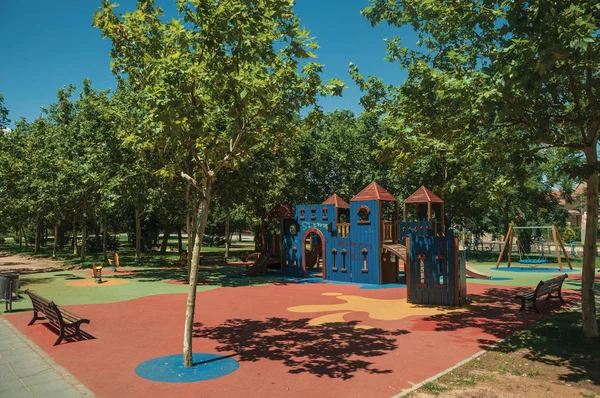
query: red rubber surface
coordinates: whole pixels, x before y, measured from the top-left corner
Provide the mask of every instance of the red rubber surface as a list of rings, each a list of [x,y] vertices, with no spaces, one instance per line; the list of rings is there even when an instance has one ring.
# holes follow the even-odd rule
[[[331,284],[281,284],[267,286],[222,288],[198,293],[196,305],[194,351],[230,355],[240,363],[240,368],[230,375],[209,381],[179,384],[154,382],[137,377],[134,371],[138,364],[153,358],[182,352],[186,294],[157,295],[111,304],[66,306],[69,311],[92,321],[82,328],[96,339],[64,343],[54,348],[55,335],[42,324],[27,326],[32,312],[17,313],[6,318],[100,397],[287,397],[314,396],[357,397],[389,397],[438,373],[543,316],[528,312],[518,312],[519,303],[513,299],[518,289],[480,284],[469,284],[469,294],[473,301],[466,311],[429,316],[414,316],[394,321],[372,320],[365,312],[350,312],[343,317],[347,323],[326,327],[308,327],[308,321],[324,314],[291,313],[287,308],[300,305],[340,303],[340,298],[321,295],[330,292],[381,299],[397,299],[406,297],[406,288],[364,290],[355,285]],[[550,305],[542,304],[541,309],[546,313],[562,307],[558,300],[552,300]],[[368,330],[355,330],[353,320],[377,328]],[[579,294],[565,292],[566,301],[575,301]]]

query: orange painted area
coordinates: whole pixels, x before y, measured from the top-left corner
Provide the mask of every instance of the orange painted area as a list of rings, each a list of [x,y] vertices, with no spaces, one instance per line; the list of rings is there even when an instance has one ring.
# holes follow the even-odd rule
[[[40,322],[28,327],[31,312],[19,312],[5,317],[99,397],[255,397],[331,396],[336,397],[389,397],[442,371],[544,316],[531,312],[518,312],[520,303],[513,298],[518,289],[469,283],[470,305],[462,311],[444,311],[427,308],[411,309],[402,304],[406,297],[405,288],[365,290],[355,285],[281,283],[268,285],[222,288],[197,293],[193,335],[193,352],[216,353],[239,361],[239,369],[224,377],[196,383],[161,383],[136,377],[135,368],[149,359],[181,353],[187,294],[150,295],[142,298],[106,304],[64,306],[69,311],[92,321],[82,328],[93,338],[52,346],[57,336]],[[546,315],[567,305],[555,300],[541,309]],[[313,326],[312,321],[328,314],[333,323]],[[574,301],[579,296],[568,291],[563,294],[567,301]],[[326,308],[335,308],[328,312],[319,312]],[[338,291],[335,296],[323,294]],[[293,312],[289,308],[303,310]]]
[[[118,270],[114,273],[110,267],[103,267],[102,270],[102,276],[113,275],[123,276],[128,275],[132,275],[137,274],[135,273],[140,271],[131,270],[129,271]],[[90,277],[94,277],[93,272],[94,271],[90,271],[85,274]]]
[[[102,279],[102,283],[96,283],[94,279],[87,279],[71,281],[66,281],[66,285],[70,286],[83,287],[98,286],[96,287],[108,286],[112,286],[126,284],[130,282],[127,280],[121,279],[105,278],[107,279]]]

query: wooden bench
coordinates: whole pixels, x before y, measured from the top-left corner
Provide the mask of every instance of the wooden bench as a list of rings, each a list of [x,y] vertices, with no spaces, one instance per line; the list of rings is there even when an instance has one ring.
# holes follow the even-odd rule
[[[58,345],[63,339],[76,336],[82,338],[81,334],[80,325],[84,323],[89,324],[90,320],[83,318],[81,318],[59,307],[55,303],[44,298],[28,290],[26,290],[33,304],[33,318],[28,325],[32,325],[37,319],[47,319],[51,325],[59,331],[59,336],[54,345]],[[40,317],[38,313],[43,313],[45,317]],[[70,333],[66,334],[68,330]]]
[[[225,263],[225,253],[224,251],[220,251],[210,252],[202,251],[200,254],[200,264],[207,263],[218,263],[222,264]]]
[[[524,294],[517,295],[516,298],[521,299],[522,304],[520,310],[521,312],[525,309],[527,300],[532,302],[532,307],[537,313],[541,313],[536,304],[537,299],[542,296],[547,295],[546,299],[548,300],[552,297],[558,297],[564,303],[564,299],[562,298],[561,291],[564,280],[568,278],[567,274],[548,280],[544,281],[540,281],[535,290],[531,292]],[[557,292],[557,296],[552,296],[552,292]]]

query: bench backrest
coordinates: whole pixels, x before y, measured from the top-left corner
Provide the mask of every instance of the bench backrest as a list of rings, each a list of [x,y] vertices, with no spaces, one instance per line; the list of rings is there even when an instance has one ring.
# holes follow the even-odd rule
[[[569,276],[566,274],[546,281],[541,281],[536,288],[535,295],[537,297],[549,294],[554,291],[560,290],[564,281]]]
[[[32,302],[35,311],[44,313],[49,322],[57,326],[59,326],[64,323],[62,316],[59,310],[57,305],[53,302],[46,299],[28,290],[26,292],[29,296]]]

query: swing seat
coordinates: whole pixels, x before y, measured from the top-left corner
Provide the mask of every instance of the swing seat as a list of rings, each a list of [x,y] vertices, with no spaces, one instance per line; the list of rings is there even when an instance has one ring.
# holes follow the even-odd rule
[[[523,259],[519,260],[519,263],[528,264],[543,264],[548,263],[548,260],[544,258],[545,259]]]

